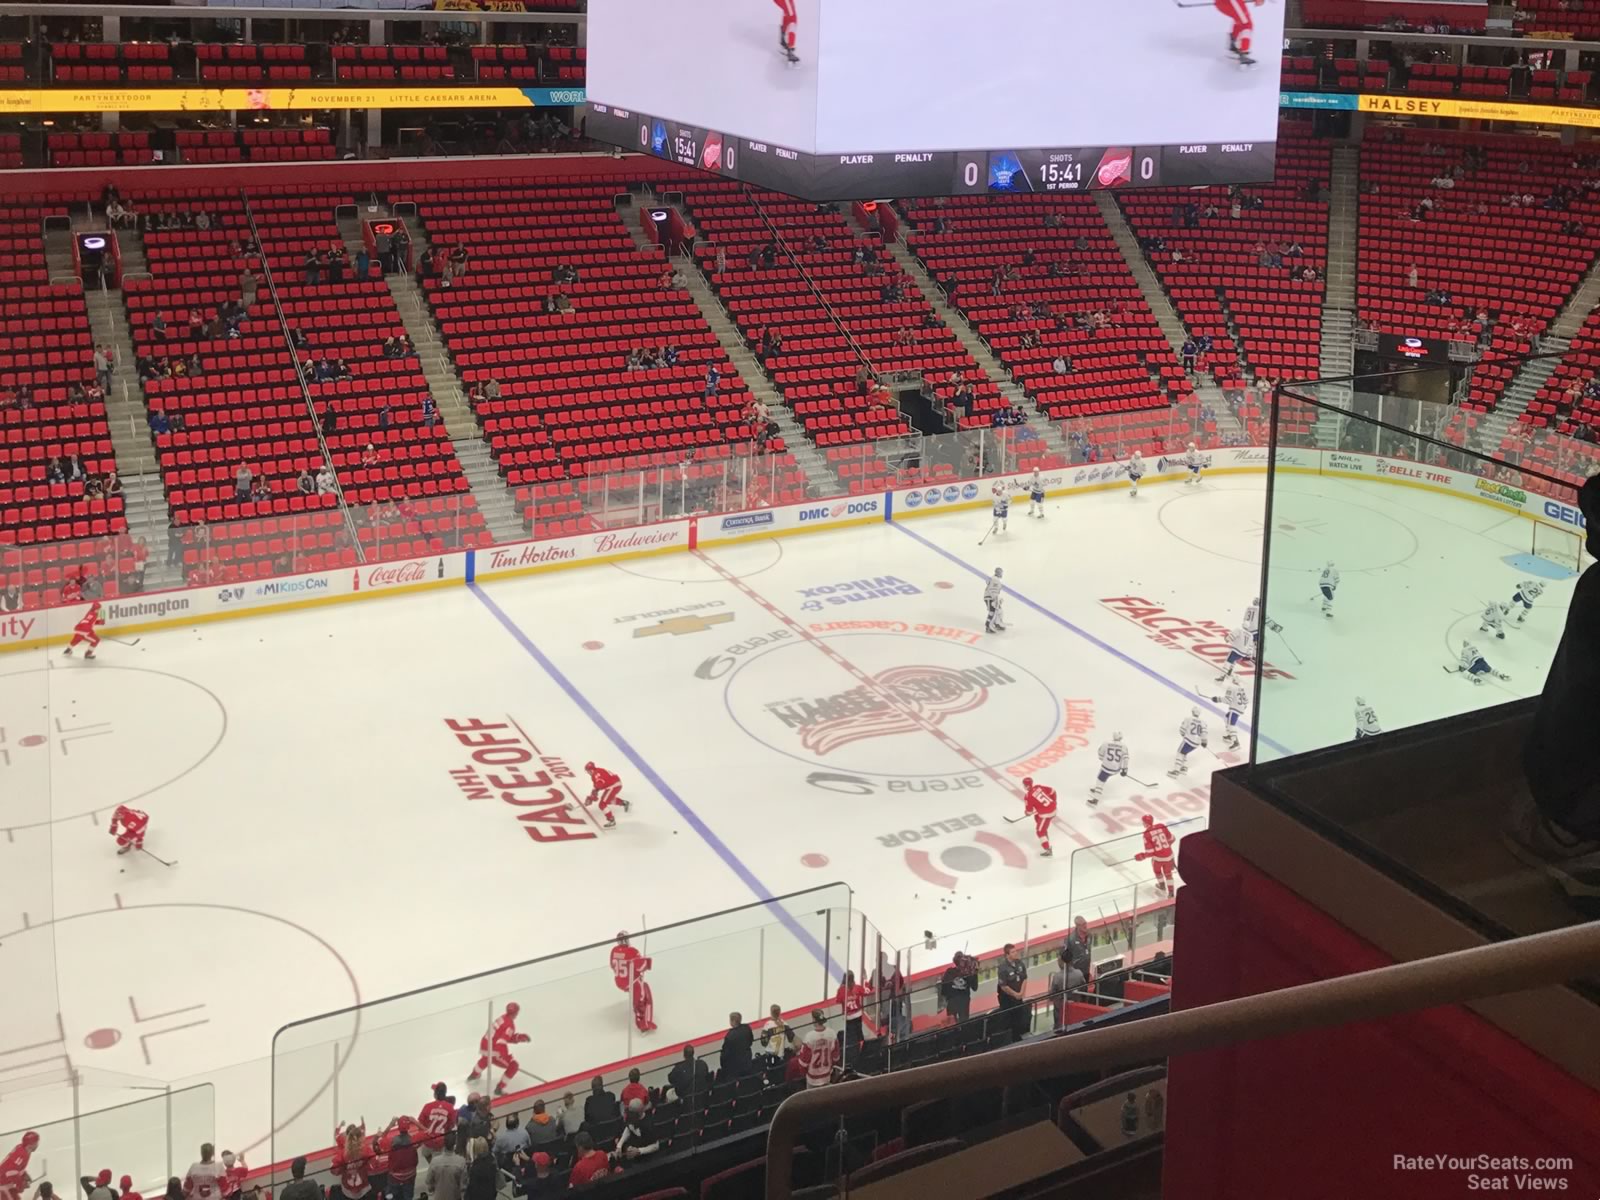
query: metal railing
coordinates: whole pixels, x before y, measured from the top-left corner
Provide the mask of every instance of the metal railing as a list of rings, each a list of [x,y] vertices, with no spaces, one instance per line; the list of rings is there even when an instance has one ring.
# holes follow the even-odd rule
[[[1591,923],[1154,1017],[1128,1025],[1092,1030],[1047,1042],[1018,1046],[892,1074],[807,1090],[787,1098],[774,1115],[767,1138],[766,1200],[789,1200],[795,1147],[802,1132],[828,1122],[988,1088],[1029,1083],[1065,1074],[1118,1067],[1149,1058],[1201,1052],[1258,1040],[1320,1030],[1560,984],[1593,968],[1600,959],[1600,923]]]

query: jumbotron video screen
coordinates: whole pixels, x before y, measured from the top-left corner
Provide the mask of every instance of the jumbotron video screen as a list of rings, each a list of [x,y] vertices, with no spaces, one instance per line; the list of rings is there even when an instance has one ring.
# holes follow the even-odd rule
[[[662,10],[630,0],[590,0],[588,38],[588,136],[769,188],[819,200],[996,192],[1071,192],[1102,188],[1265,182],[1273,176],[1284,9],[1278,0],[1149,0],[1133,5],[1090,5],[1058,0],[681,0]]]

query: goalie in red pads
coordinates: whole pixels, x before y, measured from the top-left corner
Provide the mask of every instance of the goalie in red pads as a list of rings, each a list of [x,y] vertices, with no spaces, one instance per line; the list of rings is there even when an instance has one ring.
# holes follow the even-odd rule
[[[1053,788],[1035,784],[1031,778],[1026,778],[1022,781],[1024,787],[1025,815],[1034,817],[1036,833],[1042,846],[1041,855],[1047,857],[1053,855],[1049,837],[1049,828],[1057,811],[1057,798]]]
[[[596,805],[605,816],[606,828],[615,828],[615,815],[609,811],[613,806],[619,806],[625,811],[631,810],[631,803],[621,796],[621,780],[615,774],[591,762],[584,765],[592,784],[592,790],[584,802],[586,806]]]
[[[480,1041],[480,1057],[468,1079],[468,1084],[476,1081],[491,1063],[503,1073],[495,1088],[495,1095],[502,1094],[519,1069],[518,1063],[511,1051],[511,1045],[530,1042],[529,1035],[516,1031],[516,1020],[521,1006],[511,1001],[489,1031]]]
[[[1135,855],[1135,861],[1151,860],[1158,891],[1164,895],[1175,895],[1176,886],[1174,880],[1174,840],[1168,827],[1154,819],[1152,815],[1143,815],[1145,851]]]
[[[95,631],[96,627],[106,624],[101,614],[101,605],[99,600],[92,602],[87,613],[74,627],[74,633],[69,645],[62,653],[70,657],[80,642],[87,642],[88,648],[83,656],[87,659],[93,659],[101,639]]]
[[[149,823],[149,816],[145,812],[120,804],[114,811],[110,824],[110,832],[115,838],[119,847],[118,854],[125,854],[132,850],[142,850],[146,831]]]
[[[617,988],[630,994],[636,1028],[641,1032],[654,1032],[657,1027],[653,1019],[653,992],[642,976],[654,966],[652,960],[630,944],[628,932],[624,931],[617,934],[617,943],[610,952],[610,964]]]

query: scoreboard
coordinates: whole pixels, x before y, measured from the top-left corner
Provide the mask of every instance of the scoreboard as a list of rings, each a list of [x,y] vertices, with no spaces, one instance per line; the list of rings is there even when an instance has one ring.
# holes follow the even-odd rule
[[[816,154],[592,101],[585,130],[588,137],[775,191],[822,201],[892,196],[899,198],[972,194],[1071,193],[1102,189],[1271,182],[1274,174],[1275,142],[1207,142],[1160,146],[1118,146],[960,151],[911,151]]]

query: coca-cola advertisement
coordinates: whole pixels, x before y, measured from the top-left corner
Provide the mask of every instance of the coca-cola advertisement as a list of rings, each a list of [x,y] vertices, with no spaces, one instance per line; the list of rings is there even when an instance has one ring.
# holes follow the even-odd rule
[[[445,559],[441,556],[436,559],[424,559],[380,564],[357,568],[354,573],[353,591],[373,590],[426,583],[431,580],[445,578]]]

